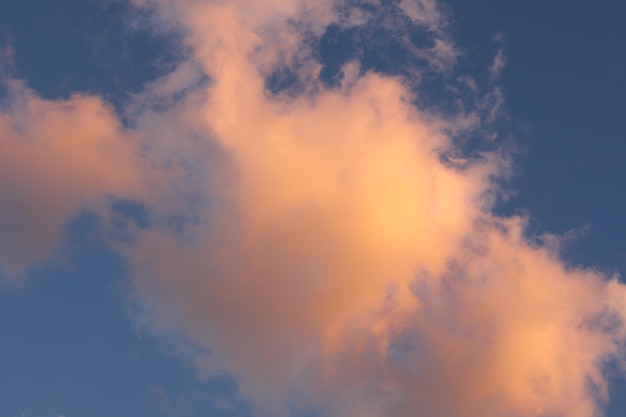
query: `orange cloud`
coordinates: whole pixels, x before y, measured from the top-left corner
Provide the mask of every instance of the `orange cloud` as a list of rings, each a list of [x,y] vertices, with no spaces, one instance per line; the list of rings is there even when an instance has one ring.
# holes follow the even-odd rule
[[[62,239],[66,224],[83,211],[96,211],[107,205],[107,196],[127,197],[140,194],[142,183],[139,167],[139,150],[133,136],[123,129],[112,110],[97,97],[75,95],[66,100],[52,101],[39,98],[17,81],[8,81],[12,99],[7,110],[0,113],[0,230],[0,265],[9,279],[19,279],[29,267],[47,260]]]
[[[508,157],[498,151],[461,164],[445,163],[443,155],[459,153],[452,138],[455,132],[476,128],[478,112],[453,119],[413,105],[414,97],[401,80],[370,73],[361,75],[355,63],[345,66],[342,88],[327,88],[315,80],[316,61],[302,69],[303,93],[296,98],[267,92],[263,78],[279,56],[307,53],[298,32],[284,23],[285,18],[302,19],[302,26],[321,27],[340,18],[327,9],[313,16],[300,13],[312,4],[297,1],[258,5],[253,14],[244,2],[160,2],[163,14],[186,29],[193,60],[212,80],[166,112],[145,111],[139,118],[141,126],[151,126],[165,117],[181,132],[193,131],[214,148],[207,156],[204,187],[196,188],[211,203],[195,214],[200,218],[186,237],[159,227],[139,234],[137,244],[126,248],[136,293],[150,308],[147,317],[156,331],[180,333],[211,353],[195,357],[201,372],[227,371],[239,376],[242,393],[255,402],[260,413],[279,415],[310,406],[336,416],[431,415],[458,417],[544,416],[595,417],[607,395],[604,365],[618,354],[624,337],[624,286],[593,271],[567,268],[553,251],[523,238],[524,222],[518,218],[501,219],[491,213],[491,201],[499,189],[493,178],[507,174]],[[432,34],[441,33],[443,27],[433,2],[402,2],[402,7],[418,25],[433,21]],[[189,143],[185,133],[169,144],[183,152]],[[365,17],[355,14],[341,17],[356,25]],[[434,70],[444,70],[436,60],[431,61]],[[287,43],[273,43],[284,34]]]
[[[357,416],[536,417],[545,416],[596,417],[607,397],[606,365],[618,358],[624,341],[625,286],[592,270],[567,267],[551,247],[525,239],[523,218],[501,218],[492,213],[493,199],[500,191],[496,180],[508,174],[509,156],[503,151],[484,152],[479,158],[460,158],[456,134],[480,130],[496,118],[502,102],[450,116],[413,103],[421,101],[406,80],[361,71],[356,61],[345,65],[341,87],[329,88],[319,81],[320,64],[305,42],[307,35],[318,36],[330,24],[355,28],[380,17],[371,11],[380,2],[368,0],[369,8],[355,8],[352,2],[274,1],[135,0],[138,7],[152,6],[167,29],[182,28],[191,56],[172,74],[152,83],[129,104],[134,130],[123,129],[112,111],[98,98],[77,95],[65,101],[44,101],[18,85],[12,106],[0,116],[0,195],[9,197],[0,201],[0,264],[11,274],[19,274],[30,265],[45,260],[58,245],[65,225],[84,209],[106,213],[107,196],[139,199],[152,211],[151,227],[132,230],[133,240],[112,243],[128,258],[133,288],[144,309],[143,318],[156,333],[183,335],[188,342],[207,351],[192,357],[203,375],[225,370],[239,377],[241,393],[254,402],[259,415],[283,415],[311,408],[332,416]],[[446,18],[433,0],[401,1],[394,12],[427,29],[434,43],[413,53],[429,62],[429,71],[449,73],[458,54],[446,33]],[[284,64],[297,74],[301,94],[272,93],[264,86],[267,75]],[[504,60],[499,54],[494,65],[500,74]],[[291,65],[295,55],[302,65]]]

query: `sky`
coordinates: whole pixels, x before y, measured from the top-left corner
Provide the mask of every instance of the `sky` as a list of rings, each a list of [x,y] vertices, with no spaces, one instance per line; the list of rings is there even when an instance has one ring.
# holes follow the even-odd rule
[[[626,28],[621,22],[626,6],[617,1],[375,0],[5,0],[0,3],[0,416],[15,417],[397,417],[620,417],[626,414],[626,249],[624,140],[623,99],[626,93]]]

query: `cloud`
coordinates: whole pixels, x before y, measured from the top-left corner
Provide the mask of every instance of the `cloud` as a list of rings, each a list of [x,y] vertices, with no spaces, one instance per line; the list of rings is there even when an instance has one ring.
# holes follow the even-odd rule
[[[7,271],[19,271],[44,259],[58,244],[65,224],[83,210],[95,210],[107,219],[108,196],[137,200],[150,211],[150,222],[140,227],[127,223],[130,238],[110,241],[128,261],[134,296],[140,305],[136,318],[159,335],[183,340],[180,349],[193,360],[201,375],[226,371],[238,378],[242,395],[253,402],[259,415],[286,415],[309,411],[328,416],[372,416],[595,417],[608,397],[606,369],[619,359],[624,339],[625,287],[615,278],[562,263],[554,236],[546,244],[527,238],[524,218],[493,215],[494,197],[502,192],[498,181],[510,173],[510,157],[505,149],[477,150],[466,156],[459,136],[488,130],[501,113],[503,96],[496,83],[505,61],[499,52],[494,61],[486,97],[452,115],[422,104],[421,77],[409,78],[364,71],[357,59],[343,65],[341,85],[329,86],[320,80],[322,63],[314,46],[330,24],[343,29],[388,23],[380,13],[400,14],[427,33],[425,45],[413,45],[409,52],[426,60],[427,70],[440,76],[446,92],[458,80],[479,95],[475,79],[450,75],[459,54],[448,36],[446,16],[436,1],[365,2],[144,0],[134,5],[151,10],[159,30],[174,31],[185,39],[180,65],[173,73],[151,83],[128,104],[129,127],[123,128],[113,112],[98,98],[77,95],[65,101],[44,101],[22,87],[0,120],[0,193],[11,197],[0,201],[0,262]],[[268,91],[267,76],[286,65],[299,86],[294,93]]]
[[[503,70],[506,64],[506,58],[503,53],[502,49],[498,50],[498,51],[490,68],[489,67],[490,81],[492,82],[500,78]]]
[[[47,260],[52,252],[62,241],[64,229],[68,222],[84,211],[97,211],[107,206],[107,197],[137,195],[141,193],[142,180],[139,170],[139,149],[131,134],[122,128],[111,108],[98,98],[76,94],[67,100],[55,101],[41,99],[17,81],[6,80],[10,97],[0,116],[0,224],[0,266],[7,280],[18,280],[32,266]]]
[[[182,335],[198,349],[192,355],[201,373],[229,372],[239,377],[241,393],[252,400],[260,414],[283,415],[311,409],[338,416],[433,415],[454,417],[547,416],[589,417],[597,415],[607,397],[606,368],[623,344],[624,287],[612,278],[589,270],[571,268],[560,261],[554,245],[543,246],[525,238],[524,218],[500,218],[491,212],[494,196],[500,192],[497,179],[507,175],[510,161],[505,151],[482,152],[478,158],[445,158],[460,153],[455,135],[492,124],[500,113],[502,93],[491,84],[488,95],[496,91],[499,101],[492,112],[480,107],[455,118],[412,103],[420,102],[411,80],[360,71],[357,63],[346,64],[342,86],[328,87],[315,78],[315,54],[308,55],[304,27],[319,28],[337,21],[357,26],[379,17],[369,9],[351,9],[349,3],[330,10],[323,4],[313,16],[304,11],[313,4],[293,1],[259,5],[251,13],[247,2],[160,2],[161,14],[185,29],[192,57],[211,81],[168,109],[147,110],[137,118],[141,127],[164,121],[182,134],[167,144],[189,161],[193,189],[203,196],[184,234],[164,226],[142,230],[134,244],[123,249],[129,259],[136,295],[144,304],[143,316],[157,333]],[[264,78],[281,56],[307,55],[310,65],[300,70],[300,95],[269,93]],[[403,2],[401,7],[417,25],[428,24],[436,47],[451,57],[454,46],[444,48],[441,18],[427,17],[437,9],[433,3]],[[185,150],[204,142],[212,144],[201,152],[203,164]],[[499,52],[490,71],[492,84],[505,63]],[[446,73],[454,60],[449,58],[445,67],[430,59],[431,71]]]

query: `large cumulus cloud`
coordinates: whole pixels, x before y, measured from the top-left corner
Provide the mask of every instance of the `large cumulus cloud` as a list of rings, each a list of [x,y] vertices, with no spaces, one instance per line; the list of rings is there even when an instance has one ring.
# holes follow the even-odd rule
[[[242,395],[252,401],[258,415],[286,415],[307,412],[333,416],[539,417],[544,416],[593,417],[607,398],[606,367],[618,359],[624,336],[624,288],[615,278],[563,264],[553,246],[525,236],[525,219],[493,214],[494,199],[501,192],[498,179],[510,173],[510,155],[496,147],[466,155],[457,138],[466,134],[485,134],[502,109],[502,93],[495,84],[505,59],[499,53],[491,68],[489,92],[449,113],[426,106],[419,85],[426,74],[442,74],[451,85],[460,78],[476,92],[476,81],[451,75],[460,53],[449,38],[447,16],[435,1],[364,2],[147,0],[132,2],[143,12],[149,10],[159,30],[175,32],[184,39],[184,55],[176,72],[152,83],[128,105],[133,128],[121,129],[114,115],[96,98],[77,97],[59,104],[28,97],[25,107],[44,110],[9,113],[2,123],[14,125],[22,113],[30,116],[27,128],[7,128],[0,140],[27,162],[0,168],[0,185],[26,181],[23,197],[11,197],[9,207],[46,205],[47,178],[57,178],[55,192],[66,193],[62,206],[43,218],[47,229],[34,223],[42,212],[12,209],[18,225],[34,225],[32,230],[53,230],[23,244],[37,249],[17,266],[37,259],[52,247],[64,225],[76,212],[109,195],[140,201],[150,212],[150,222],[141,226],[128,224],[130,238],[111,242],[128,261],[134,296],[142,307],[137,314],[156,334],[182,336],[201,375],[225,371],[238,377]],[[400,20],[427,33],[425,46],[410,45],[409,52],[426,64],[421,70],[394,77],[362,69],[358,56],[344,64],[337,84],[321,81],[322,62],[312,46],[330,24],[345,30],[379,23],[391,29]],[[294,89],[272,89],[267,78],[278,69],[291,73]],[[38,163],[51,172],[32,178],[25,166]],[[80,142],[67,134],[78,121],[92,130],[80,129]],[[84,175],[67,180],[67,169]],[[7,238],[5,248],[20,248]]]

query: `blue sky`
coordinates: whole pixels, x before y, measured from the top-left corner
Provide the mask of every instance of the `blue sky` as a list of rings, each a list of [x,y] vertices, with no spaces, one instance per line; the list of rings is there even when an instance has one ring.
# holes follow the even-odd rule
[[[612,269],[624,270],[624,247],[620,243],[623,225],[615,221],[624,210],[625,199],[614,187],[625,179],[620,156],[623,151],[624,126],[620,123],[621,102],[626,86],[624,76],[624,31],[617,18],[624,9],[619,2],[603,1],[592,7],[583,2],[556,2],[550,3],[506,4],[499,2],[478,2],[476,6],[460,6],[458,10],[459,32],[468,30],[467,45],[489,32],[501,31],[505,34],[508,63],[504,80],[508,105],[514,118],[529,126],[529,133],[522,142],[527,151],[521,167],[523,174],[516,181],[520,199],[514,199],[514,205],[531,211],[538,228],[561,232],[590,225],[590,232],[573,250],[574,262]]]
[[[174,174],[167,161],[177,160],[183,174],[157,195],[124,188],[103,191],[103,203],[81,202],[62,226],[64,231],[41,259],[29,260],[18,278],[9,277],[8,259],[13,240],[0,241],[0,266],[7,282],[0,291],[0,415],[10,417],[120,417],[281,415],[277,401],[287,403],[287,415],[357,415],[360,389],[382,398],[375,381],[366,389],[358,384],[336,398],[318,387],[312,367],[285,362],[264,351],[287,352],[308,321],[286,320],[285,334],[271,317],[241,319],[236,310],[210,298],[213,291],[233,305],[256,303],[266,310],[275,303],[263,290],[273,284],[256,286],[243,277],[243,285],[227,290],[205,284],[222,272],[235,281],[243,273],[202,261],[223,244],[212,235],[231,237],[232,229],[220,230],[206,208],[225,200],[235,211],[260,206],[266,199],[251,192],[247,203],[229,201],[227,191],[197,192],[221,174],[219,152],[197,144],[222,128],[220,124],[183,124],[194,117],[195,93],[219,86],[220,72],[211,73],[212,60],[193,55],[204,45],[195,40],[185,43],[186,33],[202,33],[191,23],[181,31],[161,0],[153,2],[157,11],[136,10],[123,0],[4,0],[0,5],[2,112],[21,121],[7,80],[23,80],[31,95],[55,103],[70,99],[75,92],[100,98],[125,129],[144,138],[141,145],[155,155],[148,166],[165,167],[155,183],[146,180],[145,190]],[[559,265],[577,271],[590,268],[604,278],[626,274],[626,224],[621,218],[626,211],[624,150],[626,128],[622,122],[626,89],[626,28],[621,22],[626,6],[616,1],[505,2],[492,0],[452,1],[437,3],[446,23],[421,24],[404,17],[385,27],[385,7],[397,10],[395,1],[364,9],[378,18],[348,27],[335,22],[310,38],[313,59],[300,50],[294,59],[270,69],[269,86],[297,97],[309,88],[307,63],[319,61],[324,88],[340,88],[349,71],[343,66],[356,58],[362,64],[356,79],[366,79],[367,70],[421,81],[402,81],[415,95],[416,107],[442,116],[448,133],[458,126],[447,119],[459,101],[480,121],[458,137],[478,137],[475,152],[500,151],[513,161],[497,190],[509,195],[488,208],[489,216],[526,216],[524,248],[548,244],[545,232],[562,236]],[[307,287],[308,279],[324,280],[317,270],[336,271],[324,261],[300,264],[300,256],[278,268],[258,260],[290,257],[289,245],[279,242],[293,230],[279,224],[260,249],[233,249],[239,262],[260,278],[293,268],[298,271],[297,285]],[[610,417],[626,413],[626,384],[614,366],[608,366],[611,402],[598,406]],[[27,192],[41,193],[50,183],[1,188],[0,233],[11,234],[3,225],[13,222],[11,200]],[[258,383],[267,375],[252,365],[248,343],[258,343],[259,356],[276,362],[276,374],[288,373],[286,395],[274,382]],[[154,81],[187,64],[213,81],[192,75],[187,87],[163,99],[170,91]],[[445,55],[426,58],[419,42],[431,43],[435,38],[454,45],[457,54],[452,63],[437,64]],[[494,121],[487,121],[488,105],[498,90],[505,100]],[[499,50],[507,63],[491,81],[488,70]],[[371,407],[386,415],[425,411],[407,400],[397,412]],[[463,417],[463,412],[434,402],[431,409],[442,416]],[[34,197],[19,210],[43,218],[48,207],[33,205]],[[516,410],[484,404],[486,417]],[[480,92],[462,90],[462,77],[473,77]],[[15,175],[37,178],[38,167],[31,164]],[[159,243],[171,254],[172,276],[154,271],[169,270]],[[302,331],[302,338],[316,347],[315,331]],[[219,106],[203,102],[197,107],[221,115]],[[438,323],[464,324],[441,312]],[[339,368],[361,367],[338,355]],[[236,119],[253,127],[240,135],[255,135],[254,120]],[[520,411],[520,417],[547,416],[546,412]],[[409,333],[402,332],[388,349],[397,348]],[[395,224],[384,224],[393,230],[380,238],[396,239]],[[59,198],[74,194],[63,192],[66,182],[58,182]],[[209,366],[205,355],[226,358]],[[303,210],[299,222],[318,218]],[[250,291],[249,297],[229,296],[236,291]],[[312,243],[307,253],[326,253]],[[192,295],[219,305],[211,309]],[[566,407],[556,408],[564,417],[588,415],[567,414]],[[274,346],[274,339],[283,334],[288,341]],[[0,177],[18,178],[0,168]],[[24,215],[24,225],[40,224]],[[450,395],[466,392],[456,384]],[[0,131],[6,142],[18,139]],[[496,143],[483,139],[496,132]],[[406,44],[407,33],[418,53]],[[268,193],[264,183],[251,183]],[[422,327],[417,337],[429,338]],[[175,107],[189,98],[190,106]],[[290,182],[276,185],[290,190]],[[339,351],[352,353],[347,344]],[[266,45],[277,41],[268,35]]]

